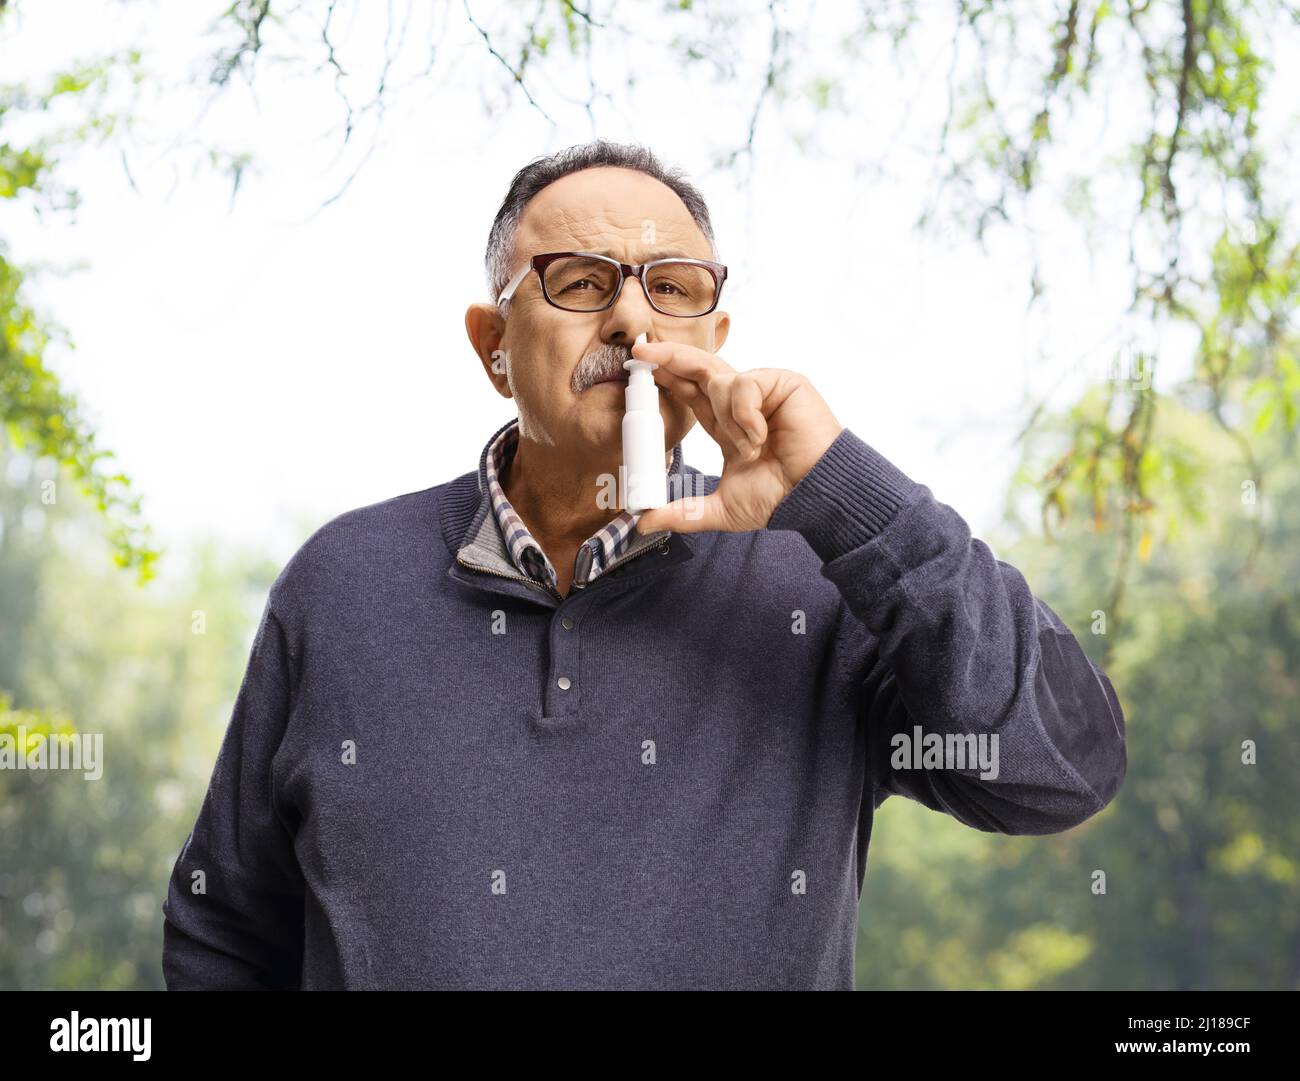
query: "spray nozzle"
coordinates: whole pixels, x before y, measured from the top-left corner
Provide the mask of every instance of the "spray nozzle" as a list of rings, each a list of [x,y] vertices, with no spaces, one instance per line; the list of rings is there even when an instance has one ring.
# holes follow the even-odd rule
[[[629,374],[625,394],[625,402],[627,410],[644,409],[652,409],[658,412],[658,390],[650,371],[659,366],[653,362],[630,357],[623,365]],[[639,335],[634,344],[646,340],[647,335]]]
[[[654,380],[648,373],[658,366],[656,363],[631,357],[622,365],[629,373],[629,385],[644,385]],[[633,346],[648,341],[648,335],[644,332],[634,340]]]

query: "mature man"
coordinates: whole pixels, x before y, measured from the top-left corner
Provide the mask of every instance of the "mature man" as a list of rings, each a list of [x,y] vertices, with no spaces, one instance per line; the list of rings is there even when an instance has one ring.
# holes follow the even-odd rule
[[[1126,773],[1124,721],[1112,687],[1060,620],[949,508],[843,425],[804,375],[772,367],[738,372],[718,356],[730,323],[717,306],[725,276],[700,194],[646,150],[598,142],[531,163],[516,175],[491,231],[486,262],[495,302],[471,305],[465,327],[492,384],[519,412],[484,445],[476,468],[437,486],[341,514],[305,541],[273,585],[206,800],[173,873],[165,905],[164,971],[169,988],[851,988],[858,903],[875,809],[891,794],[908,796],[980,830],[1039,835],[1077,826],[1109,803]],[[608,499],[621,462],[624,362],[632,355],[657,363],[669,504],[634,517]],[[680,442],[697,419],[723,450],[720,478],[683,463]]]

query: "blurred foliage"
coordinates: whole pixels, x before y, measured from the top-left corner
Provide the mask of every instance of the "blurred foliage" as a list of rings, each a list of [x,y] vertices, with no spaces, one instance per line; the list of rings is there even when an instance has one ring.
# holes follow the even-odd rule
[[[0,684],[10,689],[0,708],[13,702],[43,702],[45,711],[0,710],[0,732],[47,731],[50,720],[75,719],[77,732],[103,739],[103,772],[96,780],[68,770],[0,771],[0,988],[161,988],[161,905],[167,877],[198,811],[248,654],[259,610],[277,570],[261,556],[219,552],[209,544],[193,554],[193,568],[172,583],[158,576],[143,588],[112,568],[97,507],[84,497],[42,507],[33,494],[56,473],[53,461],[4,447],[0,459]],[[193,633],[198,611],[204,612],[204,634]]]
[[[62,467],[37,490],[28,493],[27,514],[41,516],[72,492],[61,487],[66,477],[83,496],[89,497],[108,523],[112,561],[118,567],[133,570],[139,582],[151,580],[159,553],[151,544],[152,529],[143,517],[140,501],[125,474],[107,467],[114,453],[101,447],[75,396],[64,390],[46,361],[47,348],[53,339],[72,346],[65,330],[37,313],[23,298],[27,270],[11,261],[4,239],[0,234],[0,435],[15,448],[26,448]],[[16,84],[0,84],[0,200],[11,203],[27,198],[34,213],[76,211],[79,195],[52,176],[60,150],[111,136],[119,117],[101,106],[108,83],[124,74],[138,78],[140,55],[134,52],[103,58],[56,74],[40,92]],[[25,729],[28,741],[74,730],[74,719],[48,709],[14,709],[14,683],[7,682],[9,662],[18,655],[16,636],[21,620],[0,619],[0,734],[15,738]],[[50,114],[72,100],[75,121],[27,140],[13,131],[33,114]],[[4,607],[33,599],[21,577],[5,584]],[[6,455],[0,454],[0,468],[6,464]]]

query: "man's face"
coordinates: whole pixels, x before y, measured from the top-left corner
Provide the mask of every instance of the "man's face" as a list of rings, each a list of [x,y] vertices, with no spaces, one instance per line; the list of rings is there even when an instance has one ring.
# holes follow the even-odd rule
[[[669,317],[652,309],[638,281],[628,277],[614,306],[602,312],[582,313],[559,310],[545,301],[537,273],[531,272],[516,289],[504,320],[492,305],[476,304],[466,313],[467,330],[494,385],[505,396],[516,399],[522,437],[570,451],[576,460],[607,464],[612,471],[620,457],[625,383],[595,381],[614,373],[626,378],[624,363],[637,336],[680,342],[716,352],[726,338],[730,318],[720,310],[698,318]],[[597,252],[632,265],[672,255],[710,260],[713,256],[707,240],[675,192],[640,171],[602,166],[572,174],[544,188],[526,207],[518,230],[512,274],[532,255],[560,251]],[[660,410],[665,422],[666,448],[677,444],[695,423],[692,411],[660,389]]]

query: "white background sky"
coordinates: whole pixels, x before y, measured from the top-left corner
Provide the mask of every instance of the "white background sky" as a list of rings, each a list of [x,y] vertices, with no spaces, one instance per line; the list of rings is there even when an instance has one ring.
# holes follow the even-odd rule
[[[199,95],[177,92],[146,100],[146,128],[128,154],[134,191],[116,149],[92,148],[65,159],[58,175],[83,195],[76,216],[35,219],[25,205],[0,205],[0,229],[18,263],[86,263],[85,271],[36,279],[28,297],[70,330],[76,349],[52,348],[49,358],[139,489],[162,542],[180,548],[201,534],[246,543],[283,562],[313,527],[351,508],[440,483],[475,467],[484,441],[514,410],[492,391],[462,329],[465,306],[487,297],[481,260],[489,226],[513,173],[533,157],[594,136],[585,112],[563,101],[586,86],[577,66],[529,85],[556,123],[552,125],[507,88],[460,4],[426,4],[413,10],[399,83],[428,61],[426,41],[439,41],[434,77],[393,101],[374,152],[344,196],[318,212],[370,144],[373,126],[364,118],[347,149],[337,133],[343,110],[326,74],[312,79],[263,62],[251,95],[240,81],[198,121]],[[1045,305],[1027,318],[1029,267],[1024,240],[1009,231],[993,236],[987,252],[955,233],[946,244],[913,231],[933,165],[929,157],[944,101],[949,30],[920,37],[906,78],[884,64],[842,64],[854,115],[836,120],[765,106],[751,169],[710,172],[713,154],[744,139],[770,28],[754,19],[734,43],[750,59],[722,83],[665,66],[655,46],[658,4],[621,5],[618,16],[635,31],[627,47],[606,40],[596,61],[616,80],[631,65],[638,74],[637,98],[597,110],[599,136],[643,143],[690,172],[709,200],[723,260],[733,269],[723,298],[733,329],[721,355],[735,367],[783,366],[807,373],[843,422],[966,517],[977,534],[990,529],[1000,510],[1027,388],[1073,394],[1082,378],[1103,375],[1122,336],[1130,285],[1121,244],[1095,240],[1061,220],[1037,238],[1051,292]],[[25,2],[0,32],[0,82],[14,82],[129,43],[175,77],[201,70],[205,28],[225,3]],[[336,24],[354,100],[368,100],[388,5],[340,4]],[[253,151],[259,161],[231,206],[228,183],[192,166],[196,154],[160,142],[177,135]],[[820,5],[821,44],[805,55],[805,75],[831,64],[835,7]],[[320,4],[307,4],[295,24],[302,56],[319,59]],[[716,474],[720,452],[698,425],[684,443],[687,462]],[[804,269],[817,259],[838,286],[810,305]],[[478,22],[504,34],[512,8],[498,3],[470,4]],[[1079,117],[1069,153],[1088,168],[1087,119]],[[813,129],[822,152],[798,155],[789,133]],[[1121,100],[1104,119],[1115,125],[1126,114]],[[266,36],[277,49],[285,32],[271,27]]]

